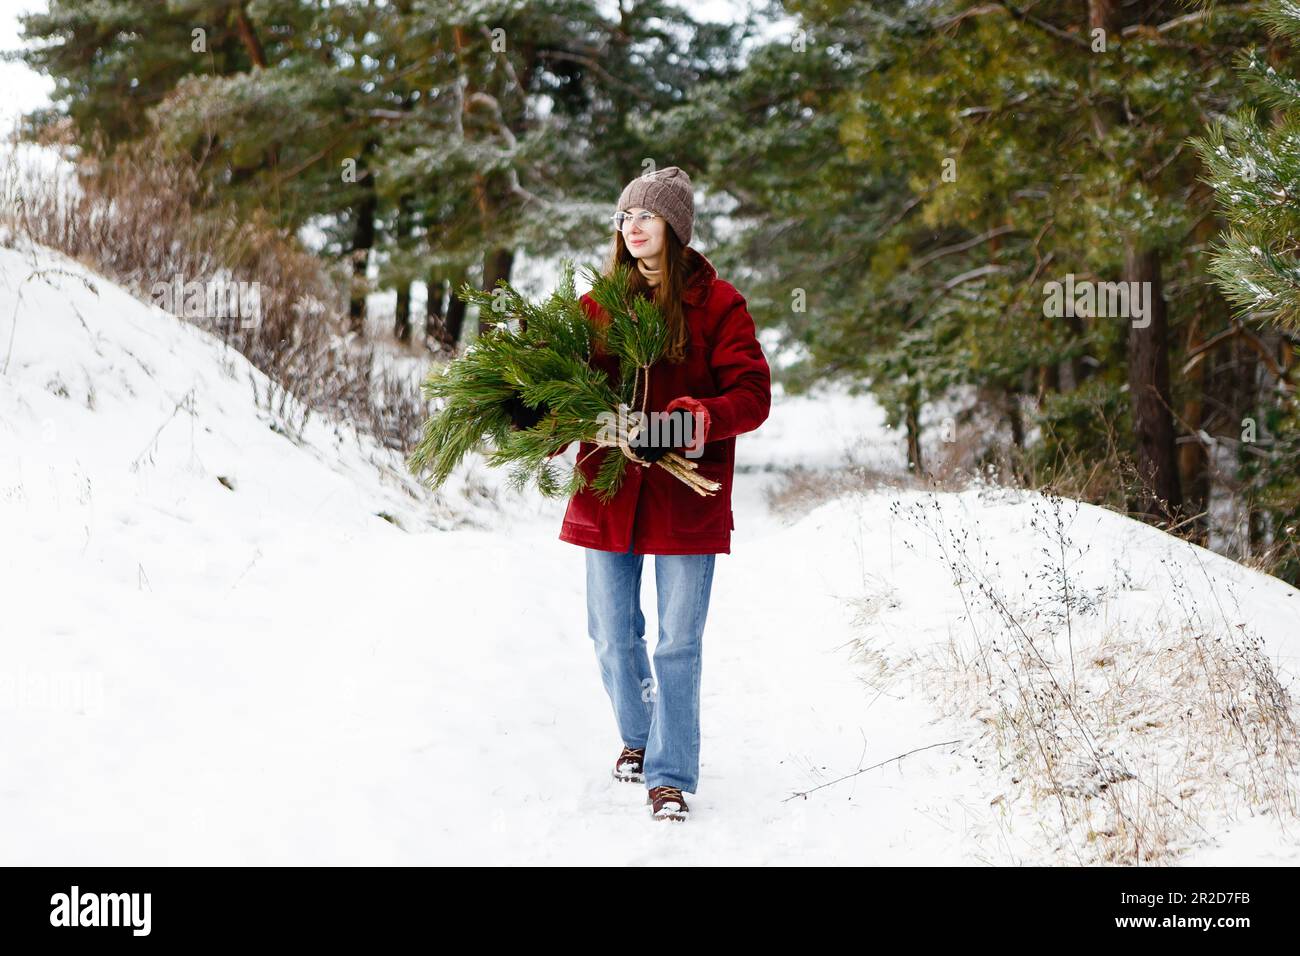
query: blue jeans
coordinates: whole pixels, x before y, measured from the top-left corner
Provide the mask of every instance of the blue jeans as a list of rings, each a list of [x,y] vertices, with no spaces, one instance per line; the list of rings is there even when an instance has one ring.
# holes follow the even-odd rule
[[[659,631],[652,677],[645,636],[645,620],[640,605],[641,575],[644,555],[587,549],[586,554],[588,629],[596,650],[602,682],[612,702],[619,733],[628,748],[645,748],[645,787],[671,786],[695,793],[699,775],[701,650],[716,554],[654,555],[658,603]]]

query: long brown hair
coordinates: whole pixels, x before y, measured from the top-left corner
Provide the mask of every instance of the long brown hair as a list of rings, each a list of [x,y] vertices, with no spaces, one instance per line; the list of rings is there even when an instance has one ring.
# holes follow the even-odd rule
[[[682,305],[682,293],[691,274],[691,264],[686,254],[687,247],[681,243],[673,229],[665,223],[660,284],[652,289],[637,267],[637,260],[626,246],[621,229],[615,232],[613,247],[604,274],[610,274],[616,265],[622,263],[631,267],[631,287],[633,294],[640,294],[653,301],[660,307],[668,326],[669,336],[665,357],[674,364],[684,361],[688,339],[688,328]]]

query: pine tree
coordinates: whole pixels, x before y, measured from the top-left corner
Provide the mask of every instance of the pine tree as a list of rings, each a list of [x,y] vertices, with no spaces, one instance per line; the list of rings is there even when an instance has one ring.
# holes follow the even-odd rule
[[[246,3],[229,0],[174,0],[168,4],[149,0],[49,0],[46,9],[18,16],[29,45],[19,55],[30,66],[55,78],[54,101],[65,108],[85,143],[111,149],[120,142],[142,136],[148,129],[149,111],[163,101],[184,78],[197,75],[228,76],[243,72],[268,55],[260,35],[250,25]],[[57,112],[45,110],[33,117],[37,125],[57,118]]]
[[[1207,472],[1200,435],[1220,428],[1217,368],[1207,365],[1206,384],[1180,375],[1188,352],[1227,316],[1228,306],[1205,280],[1206,261],[1199,248],[1213,230],[1211,195],[1185,138],[1201,131],[1205,115],[1237,106],[1245,92],[1231,68],[1229,51],[1260,32],[1241,3],[1189,14],[1178,0],[1062,4],[986,3],[979,0],[913,0],[860,4],[837,0],[785,0],[797,29],[756,51],[738,81],[702,93],[681,109],[707,135],[715,169],[726,170],[725,187],[740,200],[734,215],[748,225],[729,260],[760,273],[750,291],[806,350],[795,385],[838,376],[868,382],[896,424],[907,426],[910,464],[920,466],[917,424],[922,406],[955,397],[954,386],[977,398],[962,411],[1007,424],[1034,481],[1058,481],[1078,495],[1165,521],[1174,516],[1180,475],[1193,487]],[[1069,274],[1095,282],[1146,281],[1168,309],[1143,327],[1114,316],[1048,315],[1043,286]],[[1183,493],[1185,514],[1207,511],[1206,495]],[[1001,453],[999,429],[984,428],[990,460]],[[692,125],[667,116],[660,125],[670,131]]]
[[[1211,125],[1204,135],[1191,140],[1208,170],[1205,180],[1215,191],[1227,227],[1212,256],[1210,270],[1226,298],[1236,307],[1235,325],[1222,334],[1246,342],[1277,381],[1280,401],[1257,416],[1247,414],[1242,420],[1243,440],[1239,447],[1240,468],[1253,503],[1272,519],[1266,535],[1282,553],[1275,573],[1292,581],[1300,580],[1300,556],[1296,544],[1300,521],[1300,408],[1294,384],[1287,379],[1289,362],[1277,360],[1277,346],[1300,356],[1300,78],[1271,61],[1267,53],[1253,47],[1239,53],[1238,66],[1264,109],[1243,109]],[[1300,11],[1294,4],[1272,0],[1258,14],[1272,36],[1293,47],[1300,39]],[[1278,342],[1266,342],[1252,327]]]
[[[1212,258],[1212,270],[1225,294],[1242,315],[1274,323],[1293,332],[1300,332],[1300,191],[1300,79],[1277,71],[1256,47],[1241,52],[1238,65],[1261,104],[1274,108],[1277,117],[1262,123],[1257,109],[1244,109],[1212,125],[1204,136],[1192,140],[1210,173],[1205,179],[1215,190],[1229,229]],[[1300,41],[1300,7],[1274,0],[1259,15],[1274,37],[1293,44]]]
[[[24,16],[25,61],[56,80],[55,98],[73,118],[83,146],[146,139],[162,153],[192,157],[215,196],[292,231],[309,225],[329,255],[350,263],[357,278],[351,308],[355,328],[361,325],[368,265],[378,265],[381,287],[396,288],[405,313],[412,282],[480,275],[480,289],[509,276],[517,249],[538,258],[582,247],[607,227],[610,199],[661,147],[643,128],[642,118],[685,99],[693,86],[734,67],[732,29],[698,22],[669,0],[643,0],[612,10],[585,0],[353,0],[51,0],[48,12]]]

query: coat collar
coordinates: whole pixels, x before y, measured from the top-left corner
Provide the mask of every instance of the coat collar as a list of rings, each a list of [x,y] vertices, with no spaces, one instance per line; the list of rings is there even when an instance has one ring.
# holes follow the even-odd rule
[[[687,246],[683,258],[687,268],[691,270],[683,288],[682,297],[683,301],[693,306],[702,306],[707,300],[713,284],[717,277],[716,269],[707,258],[692,247]]]

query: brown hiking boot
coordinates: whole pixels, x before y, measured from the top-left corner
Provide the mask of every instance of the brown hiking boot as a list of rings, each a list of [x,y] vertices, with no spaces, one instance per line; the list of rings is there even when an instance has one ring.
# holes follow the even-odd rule
[[[645,748],[634,749],[624,746],[613,771],[613,775],[615,779],[626,782],[642,782],[644,778],[644,766]]]
[[[689,810],[681,789],[668,786],[661,786],[648,789],[647,802],[651,807],[652,816],[656,819],[665,820],[684,821],[687,817]]]

